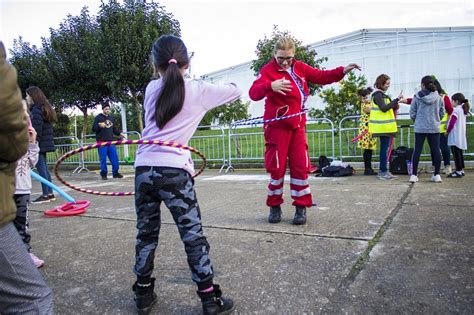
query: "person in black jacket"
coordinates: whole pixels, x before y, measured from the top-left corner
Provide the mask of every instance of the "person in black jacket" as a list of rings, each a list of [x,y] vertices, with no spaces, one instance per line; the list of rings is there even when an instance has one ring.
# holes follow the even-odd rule
[[[55,152],[53,125],[53,123],[57,121],[57,117],[55,112],[42,90],[39,87],[33,86],[26,89],[26,100],[30,108],[32,125],[37,133],[37,140],[40,148],[38,161],[36,167],[40,176],[51,182],[51,176],[47,164],[47,152]],[[42,183],[42,195],[30,202],[34,204],[49,202],[55,200],[52,188]]]
[[[96,116],[93,125],[92,129],[96,134],[96,138],[97,142],[110,141],[114,141],[114,135],[119,136],[123,139],[124,135],[117,128],[114,122],[113,117],[109,115],[110,113],[110,107],[107,103],[102,106],[103,113]],[[124,176],[119,173],[119,163],[116,148],[113,144],[112,146],[103,146],[98,148],[98,152],[100,160],[100,175],[103,180],[107,180],[107,156],[112,164],[112,172],[113,178],[121,178]]]

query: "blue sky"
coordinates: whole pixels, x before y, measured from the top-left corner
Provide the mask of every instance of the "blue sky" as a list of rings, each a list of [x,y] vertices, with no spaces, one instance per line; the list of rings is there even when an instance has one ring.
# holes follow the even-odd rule
[[[200,0],[164,0],[159,2],[181,22],[182,36],[189,50],[194,52],[192,63],[192,74],[197,76],[252,60],[255,56],[255,50],[258,40],[271,34],[274,25],[278,25],[280,30],[288,30],[306,45],[320,40],[366,28],[389,28],[455,26],[474,26],[474,1],[461,0],[441,1],[432,0],[360,1],[334,0],[329,1],[311,0],[295,0],[277,1],[263,0],[247,1],[225,0],[212,1]],[[41,37],[49,37],[49,27],[57,28],[59,24],[68,14],[77,15],[83,6],[88,6],[91,13],[96,15],[101,0],[0,0],[0,38],[9,50],[12,46],[13,40],[21,36],[28,42],[39,45]]]

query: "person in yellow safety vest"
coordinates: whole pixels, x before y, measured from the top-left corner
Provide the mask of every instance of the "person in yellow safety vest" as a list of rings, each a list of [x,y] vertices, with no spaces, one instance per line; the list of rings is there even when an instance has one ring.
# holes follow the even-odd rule
[[[399,96],[393,100],[386,94],[386,92],[390,86],[391,80],[389,76],[385,74],[381,74],[377,78],[374,85],[376,89],[372,94],[371,101],[371,107],[369,125],[369,131],[373,137],[379,137],[380,141],[380,162],[378,178],[384,180],[390,180],[398,178],[389,173],[387,167],[388,151],[390,143],[390,138],[394,136],[397,132],[397,126],[394,111],[399,107],[398,102],[406,102],[402,92],[400,92]]]
[[[434,79],[434,84],[436,87],[438,92],[442,98],[444,105],[445,113],[441,120],[440,135],[440,147],[443,160],[444,164],[444,173],[449,175],[452,171],[452,168],[450,164],[450,149],[448,145],[448,141],[447,136],[445,136],[447,124],[450,116],[454,109],[449,96],[447,94],[442,87],[439,81],[433,76],[435,80]]]

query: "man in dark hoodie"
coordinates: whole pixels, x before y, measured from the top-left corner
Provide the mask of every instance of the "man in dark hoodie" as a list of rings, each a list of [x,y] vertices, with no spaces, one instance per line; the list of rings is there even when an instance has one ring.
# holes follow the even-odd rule
[[[415,145],[412,160],[413,172],[408,182],[415,183],[418,181],[417,170],[421,153],[425,139],[427,139],[431,151],[432,163],[435,168],[431,181],[438,183],[442,182],[440,174],[441,155],[440,152],[440,130],[441,120],[444,114],[444,103],[435,86],[433,77],[429,75],[422,78],[421,83],[421,91],[416,94],[413,98],[410,109],[410,118],[414,121]]]
[[[122,138],[125,136],[116,128],[113,117],[110,114],[110,106],[106,104],[102,106],[103,113],[96,116],[93,125],[92,129],[96,134],[96,138],[97,142],[114,141],[114,135],[119,136]],[[112,172],[113,178],[123,178],[123,175],[119,173],[119,164],[117,152],[116,147],[112,145],[113,146],[103,146],[98,148],[98,152],[100,160],[100,175],[103,180],[107,180],[107,156],[112,164]]]

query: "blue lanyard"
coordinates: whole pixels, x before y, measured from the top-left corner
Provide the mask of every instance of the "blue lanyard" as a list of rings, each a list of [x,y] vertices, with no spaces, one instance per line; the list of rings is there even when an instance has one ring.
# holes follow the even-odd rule
[[[294,72],[293,68],[291,68],[291,71],[288,71],[290,75],[295,82],[296,84],[303,96],[303,106],[302,106],[304,109],[304,104],[306,101],[308,97],[309,96],[305,93],[303,85],[301,80]]]

